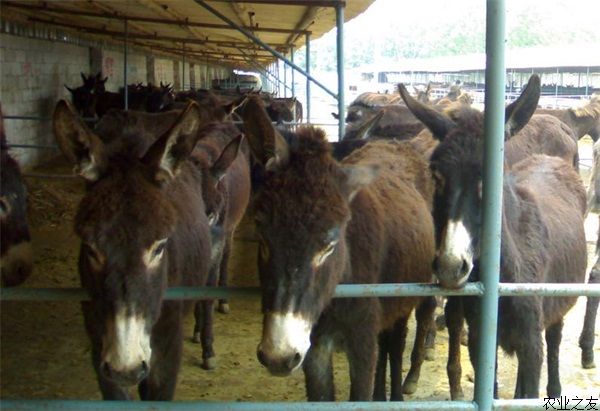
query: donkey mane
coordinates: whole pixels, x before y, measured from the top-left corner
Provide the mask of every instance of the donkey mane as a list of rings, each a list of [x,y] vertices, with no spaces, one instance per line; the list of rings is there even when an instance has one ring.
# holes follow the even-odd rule
[[[576,108],[571,110],[575,117],[586,117],[588,116],[596,118],[600,118],[600,96],[594,95],[587,105],[583,106],[584,107]]]

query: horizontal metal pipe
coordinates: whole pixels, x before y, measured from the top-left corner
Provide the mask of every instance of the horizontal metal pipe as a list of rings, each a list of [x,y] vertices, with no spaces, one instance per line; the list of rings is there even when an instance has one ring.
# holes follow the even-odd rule
[[[23,177],[36,178],[58,179],[73,179],[78,178],[80,177],[76,175],[58,174],[53,174],[33,173],[23,173]]]
[[[202,411],[276,411],[282,410],[291,411],[309,411],[313,410],[324,411],[395,410],[432,410],[473,411],[477,409],[475,402],[459,401],[379,402],[265,402],[259,403],[231,402],[211,402],[183,401],[166,402],[146,401],[97,401],[61,400],[1,400],[0,408],[18,411],[60,410],[65,411],[95,411],[116,410],[127,411],[131,410]]]
[[[336,287],[335,298],[378,297],[449,295],[470,295],[479,296],[483,294],[483,289],[479,283],[470,283],[461,290],[452,290],[444,289],[435,284],[399,283],[395,284],[343,284]],[[0,300],[5,301],[59,301],[63,300],[74,301],[88,300],[88,296],[84,289],[78,288],[1,288],[0,293]],[[255,297],[260,295],[260,288],[256,287],[175,287],[167,290],[165,298],[170,299],[183,300],[207,298],[214,299],[228,297]]]
[[[52,117],[34,116],[19,116],[5,115],[2,119],[9,120],[25,120],[44,121],[52,121]],[[93,122],[98,121],[98,119],[96,118],[82,118],[80,119],[84,121]]]
[[[48,145],[28,144],[9,144],[8,147],[11,148],[16,148],[37,149],[59,149],[59,147],[55,145]]]
[[[517,296],[538,295],[554,297],[581,296],[600,297],[600,284],[578,283],[573,284],[571,283],[567,284],[555,283],[551,284],[545,283],[522,283],[518,284],[512,283],[499,283],[499,292],[500,296]]]
[[[553,401],[553,399],[548,400],[539,398],[540,399],[499,399],[493,400],[493,410],[504,411],[502,410],[519,411],[539,411],[549,409],[555,409],[548,405],[546,408],[545,404],[549,404],[548,401]],[[553,403],[557,409],[559,409],[558,404]],[[575,403],[572,404],[576,405]]]

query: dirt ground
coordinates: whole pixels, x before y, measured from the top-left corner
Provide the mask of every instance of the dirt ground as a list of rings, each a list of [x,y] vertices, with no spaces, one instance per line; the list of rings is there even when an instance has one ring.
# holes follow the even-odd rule
[[[1,398],[40,398],[99,399],[100,395],[90,361],[90,347],[84,331],[79,305],[72,302],[2,302],[1,307],[0,394]],[[200,346],[191,343],[192,317],[188,316],[186,323],[187,336],[185,342],[183,363],[176,395],[177,400],[202,399],[220,401],[301,401],[305,399],[303,379],[301,371],[288,378],[271,377],[257,361],[255,353],[261,330],[259,299],[232,300],[230,315],[216,314],[215,346],[218,364],[216,370],[206,371],[200,368]],[[82,185],[77,179],[26,179],[30,194],[29,215],[35,253],[35,270],[25,287],[70,287],[79,285],[76,264],[79,243],[72,229],[74,212],[82,193]],[[563,395],[597,397],[600,392],[600,369],[584,370],[580,367],[580,351],[577,344],[584,314],[585,298],[580,298],[576,306],[565,319],[560,366]],[[417,392],[406,400],[428,399],[448,400],[449,394],[446,372],[447,332],[441,331],[436,342],[436,361],[425,362]],[[230,271],[230,284],[234,286],[257,285],[254,243],[250,223],[245,222],[237,233]],[[500,353],[499,366],[500,397],[512,398],[516,374],[516,360]],[[345,359],[338,353],[335,360],[337,399],[348,399],[349,375]],[[473,372],[469,362],[466,347],[462,347],[463,371],[463,385],[467,399],[473,395]],[[593,215],[586,226],[591,267],[598,219]],[[70,169],[59,161],[35,172],[70,174]],[[596,323],[596,362],[600,364],[600,323]],[[412,345],[415,324],[411,321],[408,345]],[[583,147],[582,158],[591,158],[588,145]],[[546,374],[544,365],[541,395],[545,394]],[[407,371],[410,352],[406,350],[404,363]]]

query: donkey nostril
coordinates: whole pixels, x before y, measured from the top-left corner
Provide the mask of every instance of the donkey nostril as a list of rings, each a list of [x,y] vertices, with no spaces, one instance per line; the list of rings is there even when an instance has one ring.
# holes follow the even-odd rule
[[[439,267],[439,257],[437,256],[435,256],[432,263],[432,267],[433,271],[438,271]]]
[[[300,362],[302,358],[301,354],[299,353],[295,353],[295,354],[288,362],[288,369],[291,370],[295,368]]]
[[[111,371],[110,366],[108,362],[104,362],[101,366],[101,369],[105,376],[109,377],[111,375]]]
[[[257,357],[259,361],[262,365],[266,366],[266,356],[260,346],[259,347],[257,350]]]
[[[146,361],[142,361],[142,370],[145,374],[146,373],[148,372],[148,366]]]
[[[466,259],[463,259],[462,263],[461,272],[463,275],[468,273],[469,269],[469,265]]]

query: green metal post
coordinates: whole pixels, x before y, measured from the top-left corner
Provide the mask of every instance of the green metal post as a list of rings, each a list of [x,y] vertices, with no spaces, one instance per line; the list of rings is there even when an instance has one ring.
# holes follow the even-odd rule
[[[310,124],[311,116],[311,86],[307,75],[306,86],[306,122]],[[305,70],[308,76],[310,73],[310,34],[307,33],[305,38],[306,38],[305,50],[306,54],[305,63],[306,65]]]
[[[292,69],[291,72],[291,93],[292,97],[295,97],[296,93],[295,92],[295,70]],[[292,46],[291,51],[291,62],[294,63],[294,49]]]
[[[475,386],[475,399],[480,411],[492,411],[497,344],[498,290],[500,263],[500,252],[502,212],[503,164],[504,142],[505,81],[505,0],[487,0],[486,15],[486,67],[485,90],[485,131],[483,181],[483,219],[481,253],[481,278],[486,292],[481,299],[479,344]]]
[[[128,65],[127,59],[128,55],[128,21],[126,18],[124,21],[124,47],[123,51],[124,61],[123,67],[124,73],[124,109],[128,111],[128,102],[129,98],[128,87],[127,65]]]
[[[345,119],[345,95],[344,72],[344,3],[340,2],[336,4],[337,49],[337,64],[338,86],[338,112],[339,116],[338,123],[338,141],[341,141],[344,135]]]

